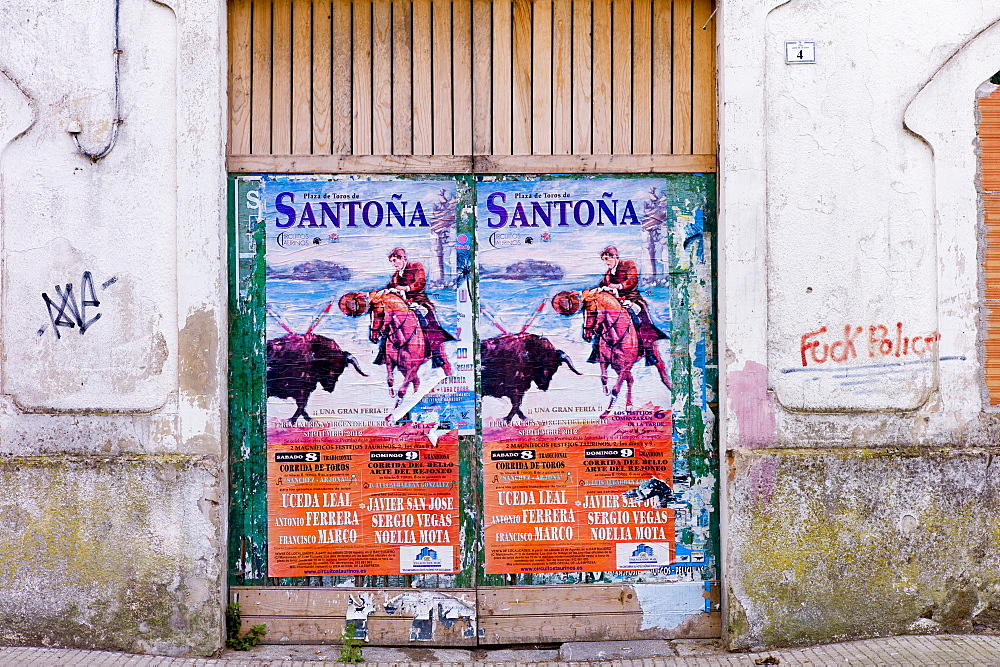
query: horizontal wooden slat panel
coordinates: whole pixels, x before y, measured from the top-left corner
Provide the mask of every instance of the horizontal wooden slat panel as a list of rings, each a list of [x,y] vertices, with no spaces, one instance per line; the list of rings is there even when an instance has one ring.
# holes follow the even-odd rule
[[[721,614],[717,612],[705,612],[689,616],[678,628],[670,629],[644,627],[644,615],[640,612],[624,614],[592,614],[581,608],[576,615],[551,615],[500,617],[482,617],[479,622],[481,644],[499,644],[545,642],[633,640],[638,639],[674,639],[685,638],[694,639],[717,638],[721,632]]]
[[[382,603],[399,595],[416,592],[411,588],[377,588],[317,587],[231,587],[230,592],[233,599],[238,599],[244,614],[263,617],[270,616],[291,616],[344,617],[346,609],[351,597],[357,598],[361,594],[372,595],[378,609],[377,615],[386,615],[382,610]],[[476,589],[454,589],[450,588],[437,591],[443,595],[460,599],[474,605],[476,599]]]
[[[627,640],[636,639],[706,639],[719,637],[721,632],[721,612],[705,612],[691,616],[674,633],[657,628],[643,628],[643,614],[581,614],[569,622],[566,617],[533,616],[499,619],[486,618],[480,622],[482,637],[480,644],[503,644],[529,642]]]
[[[617,614],[643,612],[636,589],[646,586],[667,586],[671,584],[638,584],[608,585],[588,584],[584,585],[561,585],[482,587],[476,591],[483,616],[501,617],[506,616],[538,616],[579,615],[582,609],[594,614]],[[703,596],[709,603],[717,603],[719,595],[717,582],[704,582],[709,584],[709,590],[704,591]]]
[[[344,617],[270,617],[243,616],[241,626],[244,633],[254,625],[264,623],[267,627],[267,634],[262,640],[262,644],[341,644],[346,621]],[[413,629],[413,619],[405,617],[373,617],[369,618],[367,625],[367,637],[370,644],[384,646],[417,644],[417,640],[410,640]],[[456,623],[450,628],[436,620],[433,624],[433,639],[419,641],[420,646],[473,646],[477,644],[476,638],[462,636],[467,624],[463,622]]]
[[[651,622],[650,610],[643,610],[637,589],[657,584],[636,584],[632,585],[571,585],[482,587],[478,589],[480,615],[481,643],[500,643],[558,641],[597,641],[635,639],[700,638],[718,637],[721,630],[719,612],[692,613],[688,610],[677,609],[674,616],[667,605],[659,604],[654,615],[669,628]],[[712,610],[718,609],[719,590],[717,582],[707,582],[709,589],[701,594]]]
[[[401,606],[400,596],[430,595],[440,597],[435,603],[434,619],[431,624],[432,638],[419,640],[422,645],[462,646],[476,644],[476,629],[474,615],[470,621],[457,618],[449,629],[437,617],[442,603],[446,605],[453,600],[458,600],[458,608],[475,614],[476,592],[471,589],[416,590],[411,588],[362,589],[331,587],[230,587],[230,600],[240,602],[244,632],[255,624],[266,624],[268,631],[263,643],[342,643],[341,634],[347,621],[347,610],[354,606],[352,599],[361,604],[361,595],[365,595],[372,604],[372,613],[366,616],[368,641],[374,644],[391,645],[412,644],[415,625],[412,608]],[[390,600],[397,603],[393,614],[387,613],[385,606]]]

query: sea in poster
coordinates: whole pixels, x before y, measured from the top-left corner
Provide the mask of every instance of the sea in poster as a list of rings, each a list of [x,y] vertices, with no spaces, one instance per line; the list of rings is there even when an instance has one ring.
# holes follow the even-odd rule
[[[459,557],[458,434],[475,431],[468,234],[459,233],[457,221],[465,196],[455,181],[313,176],[264,178],[261,184],[266,270],[268,545],[268,576],[455,573]]]
[[[671,321],[667,239],[669,210],[674,205],[662,179],[595,179],[501,180],[477,184],[476,220],[482,408],[485,566],[487,573],[631,571],[663,569],[674,560],[676,498],[673,493],[670,352]]]

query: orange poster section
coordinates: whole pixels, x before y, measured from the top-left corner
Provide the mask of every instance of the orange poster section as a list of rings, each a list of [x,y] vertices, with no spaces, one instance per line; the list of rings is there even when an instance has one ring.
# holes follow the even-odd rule
[[[486,572],[492,574],[538,572],[582,572],[656,569],[670,565],[674,538],[674,510],[668,506],[671,502],[672,461],[670,441],[624,441],[609,442],[551,441],[546,442],[485,444],[483,454]]]
[[[367,441],[362,438],[340,443],[318,442],[268,442],[268,575],[276,577],[443,573],[456,572],[459,533],[458,462],[457,434],[452,432],[439,438],[435,447],[428,443]]]

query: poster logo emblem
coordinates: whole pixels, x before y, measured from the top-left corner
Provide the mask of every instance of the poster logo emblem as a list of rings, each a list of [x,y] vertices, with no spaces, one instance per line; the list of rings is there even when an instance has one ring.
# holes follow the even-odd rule
[[[526,243],[532,242],[525,239],[519,234],[513,233],[493,232],[488,238],[490,245],[494,248],[500,248],[517,246]]]
[[[454,548],[449,546],[405,546],[400,548],[400,569],[402,573],[447,572],[452,572]]]
[[[647,570],[670,566],[670,545],[666,543],[630,542],[630,543],[616,543],[617,566],[622,570]]]

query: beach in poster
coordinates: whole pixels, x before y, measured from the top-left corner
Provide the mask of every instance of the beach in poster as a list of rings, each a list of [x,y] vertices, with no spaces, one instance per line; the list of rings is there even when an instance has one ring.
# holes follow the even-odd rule
[[[456,225],[464,195],[455,181],[350,177],[265,177],[259,190],[265,219],[267,382],[268,576],[455,573],[459,559],[458,434],[474,432],[472,316],[468,279],[470,240]]]
[[[666,234],[671,202],[662,179],[580,179],[482,181],[477,187],[476,218],[482,408],[485,566],[487,573],[652,570],[668,566],[674,556],[674,501],[672,492],[671,399],[669,368],[671,319]]]

